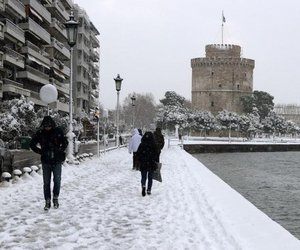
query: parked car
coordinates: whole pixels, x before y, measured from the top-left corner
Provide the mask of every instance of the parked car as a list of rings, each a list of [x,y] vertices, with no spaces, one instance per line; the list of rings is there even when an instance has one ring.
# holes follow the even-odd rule
[[[5,144],[3,140],[0,139],[0,174],[0,178],[3,172],[7,172],[12,173],[13,169],[14,154],[9,150],[7,145]]]

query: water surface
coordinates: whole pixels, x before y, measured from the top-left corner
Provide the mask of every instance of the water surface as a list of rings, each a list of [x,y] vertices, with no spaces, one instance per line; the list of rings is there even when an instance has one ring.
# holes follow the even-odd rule
[[[275,221],[279,223],[296,237],[300,240],[300,152],[269,152],[263,153],[260,152],[256,153],[219,153],[197,154],[192,155],[195,157],[208,168],[262,211]]]

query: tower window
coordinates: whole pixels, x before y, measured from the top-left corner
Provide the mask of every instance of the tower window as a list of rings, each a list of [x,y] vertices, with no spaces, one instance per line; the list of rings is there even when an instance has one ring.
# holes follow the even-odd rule
[[[240,89],[240,85],[238,83],[237,87],[238,91]]]
[[[214,74],[213,70],[211,73],[211,76],[215,75]]]
[[[211,107],[214,107],[214,102],[212,101],[211,103]]]
[[[219,88],[223,87],[222,86],[222,84],[219,84]]]

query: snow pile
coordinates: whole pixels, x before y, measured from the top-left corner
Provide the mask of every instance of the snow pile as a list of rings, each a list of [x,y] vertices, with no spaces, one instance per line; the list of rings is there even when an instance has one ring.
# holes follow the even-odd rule
[[[0,187],[0,249],[135,249],[238,249],[269,250],[284,249],[291,250],[300,249],[300,241],[256,208],[212,173],[194,158],[178,147],[174,146],[163,150],[161,157],[163,165],[162,169],[163,183],[154,182],[151,196],[141,197],[140,173],[132,170],[132,155],[129,155],[126,148],[117,149],[101,155],[100,159],[87,160],[76,166],[65,165],[63,169],[62,184],[60,199],[60,208],[56,210],[52,208],[47,212],[43,211],[44,202],[42,188],[42,177],[38,175],[7,187]]]

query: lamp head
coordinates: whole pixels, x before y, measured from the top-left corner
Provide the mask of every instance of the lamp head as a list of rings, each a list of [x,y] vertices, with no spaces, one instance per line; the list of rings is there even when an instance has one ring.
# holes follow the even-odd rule
[[[121,90],[121,85],[123,80],[120,76],[119,73],[115,79],[114,77],[116,88],[116,90],[119,91]]]
[[[66,32],[67,31],[68,44],[72,47],[76,44],[77,38],[78,22],[75,20],[74,15],[72,10],[69,17],[69,19],[66,23],[65,21]]]

